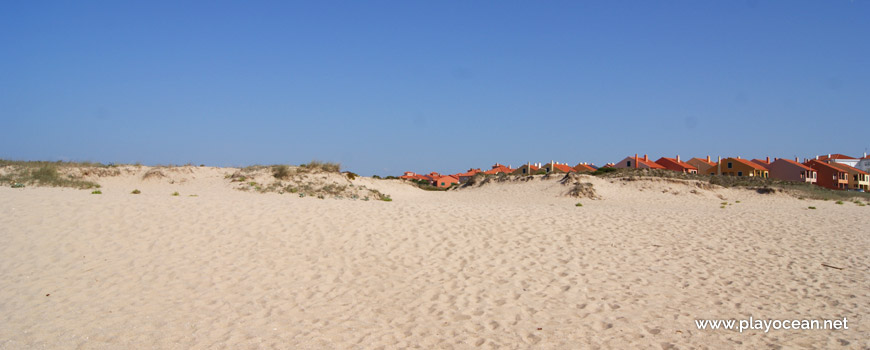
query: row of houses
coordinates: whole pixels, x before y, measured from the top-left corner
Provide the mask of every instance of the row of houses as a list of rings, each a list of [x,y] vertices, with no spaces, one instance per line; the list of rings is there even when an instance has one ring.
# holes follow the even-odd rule
[[[812,183],[826,188],[838,190],[870,191],[870,160],[865,152],[863,158],[855,158],[839,154],[831,154],[807,158],[801,163],[798,157],[793,160],[785,158],[745,159],[738,157],[718,157],[714,162],[709,155],[704,158],[692,158],[684,162],[678,154],[675,158],[662,157],[653,162],[646,154],[641,157],[637,154],[628,157],[616,163],[608,163],[603,167],[668,170],[693,174],[701,174],[725,176],[772,178],[783,180]],[[479,173],[490,175],[502,174],[523,175],[580,172],[593,172],[600,168],[590,163],[581,162],[574,166],[554,161],[547,163],[528,163],[516,168],[496,163],[489,170],[483,171],[479,168],[456,174],[444,175],[434,172],[424,175],[406,171],[400,178],[427,182],[435,186],[443,188],[464,182]]]

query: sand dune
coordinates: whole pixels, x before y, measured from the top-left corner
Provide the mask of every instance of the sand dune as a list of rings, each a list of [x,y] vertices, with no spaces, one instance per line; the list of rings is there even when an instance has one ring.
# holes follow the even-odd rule
[[[447,192],[425,192],[395,180],[355,179],[352,183],[392,194],[393,202],[304,198],[287,194],[241,192],[226,182],[230,169],[193,168],[158,179],[142,180],[143,169],[101,179],[102,195],[80,190],[52,188],[0,189],[0,339],[0,348],[105,349],[156,348],[166,349],[211,348],[383,349],[772,348],[870,348],[867,316],[870,309],[870,237],[859,225],[870,213],[870,208],[728,189],[702,189],[692,184],[650,180],[628,182],[588,177],[602,200],[566,198],[557,179],[495,184]],[[694,319],[751,318],[813,319],[849,318],[850,330],[702,331],[695,327]],[[840,270],[820,266],[824,263],[844,268]]]

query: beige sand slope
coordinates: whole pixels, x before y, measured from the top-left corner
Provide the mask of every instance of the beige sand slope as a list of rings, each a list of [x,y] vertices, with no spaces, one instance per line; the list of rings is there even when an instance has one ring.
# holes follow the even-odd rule
[[[180,181],[142,181],[140,172],[102,179],[102,196],[79,190],[48,188],[0,189],[0,348],[9,349],[189,349],[258,349],[419,349],[738,348],[869,348],[870,340],[870,239],[865,225],[870,208],[734,190],[696,190],[690,185],[651,181],[623,182],[590,178],[602,200],[577,200],[559,196],[566,189],[554,179],[497,184],[448,192],[424,192],[396,181],[354,180],[393,195],[394,202],[320,199],[237,191],[224,180],[229,169],[195,168]],[[693,323],[696,318],[751,318],[818,319],[848,317],[850,330],[756,331],[698,331]],[[722,210],[720,195],[731,204]],[[844,268],[840,270],[820,266],[824,263]],[[128,194],[135,187],[143,194]]]

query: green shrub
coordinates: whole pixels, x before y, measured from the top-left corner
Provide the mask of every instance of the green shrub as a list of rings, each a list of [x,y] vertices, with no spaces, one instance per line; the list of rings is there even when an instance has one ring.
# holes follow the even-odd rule
[[[130,193],[133,194],[140,194],[141,192],[140,190],[136,189],[135,189]]]
[[[11,187],[14,188],[24,188],[25,186],[24,184],[20,183],[13,183]]]
[[[349,172],[345,172],[346,177],[350,180],[355,180],[359,175],[355,173],[348,171]]]
[[[578,203],[575,204],[576,207],[582,207],[583,205],[583,204],[578,202]]]
[[[836,201],[835,203],[839,205],[842,205],[843,203],[843,201]]]
[[[180,195],[179,192],[175,191],[177,192],[173,192],[172,195],[173,196],[178,196]]]
[[[103,193],[99,190],[95,190],[90,193],[92,194],[101,194]]]
[[[815,210],[816,208],[817,207],[811,206],[809,206],[808,209]]]

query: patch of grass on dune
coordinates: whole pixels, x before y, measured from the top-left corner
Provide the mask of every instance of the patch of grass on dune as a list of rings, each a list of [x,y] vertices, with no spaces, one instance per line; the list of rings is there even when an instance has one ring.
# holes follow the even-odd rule
[[[35,162],[20,162],[0,161],[2,167],[11,167],[5,175],[0,176],[0,183],[13,185],[16,184],[22,184],[55,187],[66,187],[82,189],[98,188],[101,186],[94,182],[63,175],[58,171],[58,167],[69,166],[69,163]]]
[[[340,172],[341,164],[336,162],[324,162],[316,160],[313,160],[308,163],[302,164],[301,163],[300,168],[306,169],[312,171],[334,172],[336,173]]]

